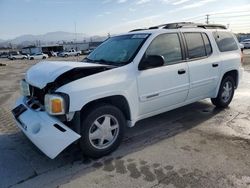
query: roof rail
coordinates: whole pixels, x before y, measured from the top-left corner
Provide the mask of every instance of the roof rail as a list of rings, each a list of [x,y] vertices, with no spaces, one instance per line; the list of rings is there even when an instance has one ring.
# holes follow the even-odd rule
[[[128,32],[133,32],[138,31],[147,30],[147,28],[143,29],[135,29]]]
[[[223,25],[219,24],[206,24],[190,22],[179,22],[175,23],[172,23],[164,24],[156,26],[150,27],[146,29],[136,29],[129,32],[138,31],[144,30],[157,29],[161,29],[159,28],[166,29],[171,29],[188,28],[196,28],[213,29],[227,29],[227,27]]]

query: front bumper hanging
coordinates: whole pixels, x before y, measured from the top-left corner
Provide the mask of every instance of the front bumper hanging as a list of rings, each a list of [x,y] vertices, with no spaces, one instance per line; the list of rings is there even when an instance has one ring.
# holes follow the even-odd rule
[[[17,125],[32,142],[44,153],[50,158],[53,159],[68,146],[75,141],[81,137],[81,136],[69,128],[61,122],[54,117],[51,116],[44,111],[37,111],[29,108],[25,103],[26,97],[22,97],[18,99],[12,112],[15,118]]]

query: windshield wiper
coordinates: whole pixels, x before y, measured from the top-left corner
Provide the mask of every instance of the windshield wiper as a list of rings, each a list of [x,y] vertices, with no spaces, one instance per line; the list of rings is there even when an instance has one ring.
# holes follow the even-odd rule
[[[87,58],[85,58],[81,61],[86,62],[87,62],[99,64],[109,65],[115,67],[117,67],[123,64],[123,62],[118,62],[108,61],[103,59],[95,60],[90,59],[86,57]]]
[[[95,61],[86,57],[81,61],[84,62],[95,62]]]
[[[95,62],[97,62],[101,64],[105,64],[117,67],[125,64],[123,63],[125,62],[119,62],[109,61],[102,59],[98,60],[95,60]]]
[[[114,64],[114,62],[103,60],[105,59],[102,59],[98,60],[94,60],[97,62],[103,64]]]

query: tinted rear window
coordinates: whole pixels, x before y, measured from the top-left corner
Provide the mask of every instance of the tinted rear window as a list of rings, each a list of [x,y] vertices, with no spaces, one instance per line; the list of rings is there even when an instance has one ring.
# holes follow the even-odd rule
[[[214,32],[213,34],[216,41],[218,47],[221,52],[231,51],[239,49],[238,48],[238,46],[232,34],[228,32]]]
[[[199,58],[202,57],[206,56],[206,51],[204,45],[203,39],[201,33],[184,33],[185,39],[187,44],[189,59]]]

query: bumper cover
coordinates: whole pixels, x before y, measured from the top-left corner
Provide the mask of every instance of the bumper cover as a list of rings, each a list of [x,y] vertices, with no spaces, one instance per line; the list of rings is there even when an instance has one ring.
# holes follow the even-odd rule
[[[16,118],[15,119],[17,125],[32,142],[44,153],[50,158],[53,159],[68,146],[75,141],[81,137],[81,136],[73,131],[61,122],[55,118],[49,115],[43,111],[36,111],[30,108],[24,103],[25,99],[23,96],[16,101],[15,107],[20,105],[24,105],[27,109]]]

